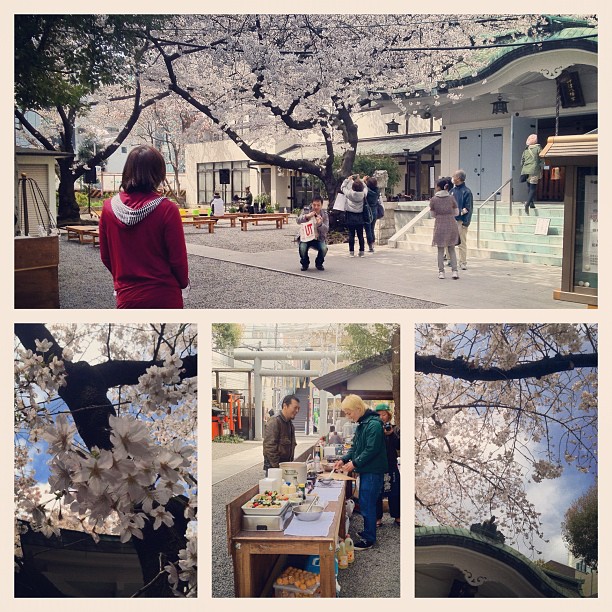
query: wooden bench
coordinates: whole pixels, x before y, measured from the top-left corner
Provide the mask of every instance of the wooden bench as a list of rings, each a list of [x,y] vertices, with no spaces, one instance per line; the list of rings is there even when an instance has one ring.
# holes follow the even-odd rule
[[[207,225],[209,233],[214,233],[214,228],[217,222],[217,218],[205,217],[196,217],[192,218],[182,218],[183,225],[192,225],[198,229],[201,229],[203,225]]]
[[[241,230],[245,232],[248,228],[248,224],[252,223],[257,226],[261,222],[270,221],[274,221],[276,225],[276,229],[282,229],[283,225],[287,222],[288,218],[288,214],[282,213],[278,214],[262,214],[246,217],[242,217],[240,220],[241,226]]]
[[[210,217],[219,221],[225,219],[230,221],[230,227],[236,227],[236,220],[244,217],[248,217],[250,215],[247,213],[243,213],[237,212],[239,213],[226,213],[222,216],[214,216]]]
[[[98,226],[66,226],[63,228],[67,233],[67,240],[72,240],[70,239],[78,240],[80,244],[89,243],[93,243],[95,247],[96,240],[99,236]]]

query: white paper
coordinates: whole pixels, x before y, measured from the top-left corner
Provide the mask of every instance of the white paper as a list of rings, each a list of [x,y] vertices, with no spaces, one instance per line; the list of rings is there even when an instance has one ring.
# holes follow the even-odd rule
[[[308,537],[327,536],[334,519],[335,513],[333,512],[322,512],[320,520],[314,521],[301,521],[294,516],[289,525],[283,533],[288,536],[304,536]]]

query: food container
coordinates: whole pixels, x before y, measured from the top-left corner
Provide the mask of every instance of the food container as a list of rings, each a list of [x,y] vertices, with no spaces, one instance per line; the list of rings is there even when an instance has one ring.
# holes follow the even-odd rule
[[[322,515],[324,508],[323,506],[316,505],[312,505],[308,511],[310,504],[303,504],[293,508],[293,512],[296,518],[297,519],[303,521],[316,521],[320,519]]]
[[[269,468],[267,474],[267,478],[280,479],[282,483],[282,470],[279,466],[279,468]]]
[[[320,597],[320,578],[317,572],[304,570],[289,566],[283,572],[276,580],[274,584],[275,593],[275,597],[289,597],[293,598],[308,597]]]
[[[309,504],[318,496],[314,493],[310,493],[306,495],[306,502],[303,501],[301,495],[296,493],[289,496],[289,501],[293,508],[294,507],[298,506],[304,503]]]
[[[259,531],[282,532],[291,520],[293,516],[288,504],[282,514],[273,516],[267,515],[242,515],[242,530],[247,531]]]
[[[280,500],[273,507],[259,506],[253,507],[252,503],[259,497],[257,495],[241,507],[245,515],[273,516],[282,514],[289,504],[289,500]]]
[[[282,481],[285,483],[289,482],[297,486],[300,483],[305,483],[307,479],[307,462],[283,462],[278,465],[283,470]]]
[[[320,590],[320,583],[314,586],[303,590],[292,585],[279,585],[275,583],[274,585],[275,597],[298,598],[314,598],[321,597]]]
[[[281,482],[280,478],[267,477],[259,480],[259,493],[262,494],[268,491],[273,491],[280,492],[282,482]]]

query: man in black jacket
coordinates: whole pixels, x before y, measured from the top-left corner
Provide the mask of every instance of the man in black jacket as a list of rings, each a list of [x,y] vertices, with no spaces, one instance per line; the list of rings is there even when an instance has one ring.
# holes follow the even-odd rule
[[[450,192],[454,197],[457,203],[459,211],[459,215],[455,218],[458,224],[459,233],[461,242],[457,247],[458,255],[458,264],[462,270],[467,270],[467,232],[471,221],[473,209],[473,196],[471,191],[465,184],[466,174],[464,170],[456,170],[452,177],[452,181],[454,185]]]
[[[296,439],[294,426],[292,421],[298,414],[300,407],[299,400],[296,395],[290,394],[283,399],[281,412],[268,420],[263,443],[264,465],[264,469],[267,470],[271,467],[277,468],[281,462],[293,461],[295,448],[297,444]]]

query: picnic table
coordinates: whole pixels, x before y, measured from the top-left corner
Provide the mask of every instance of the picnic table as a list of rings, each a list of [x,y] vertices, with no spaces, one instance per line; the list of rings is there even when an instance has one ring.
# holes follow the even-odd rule
[[[276,226],[276,229],[282,229],[283,225],[288,223],[289,213],[275,213],[273,214],[261,214],[250,216],[240,218],[241,228],[242,231],[247,231],[249,224],[259,225],[260,222],[275,222]]]
[[[214,216],[210,217],[218,220],[219,221],[225,219],[230,220],[230,227],[236,227],[236,220],[241,218],[250,216],[249,213],[237,212],[235,213],[225,213],[221,216]]]
[[[67,234],[67,240],[72,240],[70,239],[78,240],[80,244],[91,243],[95,246],[96,242],[99,238],[99,230],[97,225],[88,226],[84,225],[77,225],[75,226],[66,226],[63,228]]]
[[[335,552],[337,539],[345,536],[345,487],[341,488],[338,499],[327,503],[326,512],[334,512],[334,517],[328,532],[325,536],[298,536],[287,535],[282,531],[242,531],[242,506],[260,491],[257,484],[226,505],[228,551],[232,558],[234,574],[234,588],[236,597],[268,597],[275,579],[281,572],[288,555],[318,555],[320,560],[320,581],[321,597],[336,597],[335,576]]]
[[[183,217],[182,220],[183,225],[192,225],[198,229],[201,229],[205,224],[208,228],[208,233],[214,233],[214,228],[218,220],[217,218],[202,216],[195,216],[192,218]]]

